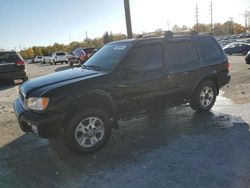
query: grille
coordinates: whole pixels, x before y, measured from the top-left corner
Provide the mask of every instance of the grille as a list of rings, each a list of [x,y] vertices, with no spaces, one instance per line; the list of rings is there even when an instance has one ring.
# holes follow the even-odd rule
[[[23,105],[25,104],[25,97],[22,91],[20,89],[19,94],[20,98]]]

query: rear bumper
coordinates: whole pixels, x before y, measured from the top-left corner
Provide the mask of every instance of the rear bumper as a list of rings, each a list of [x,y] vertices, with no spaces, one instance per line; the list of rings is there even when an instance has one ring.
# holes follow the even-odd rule
[[[19,98],[17,99],[16,99],[13,105],[16,116],[18,120],[19,125],[22,131],[26,132],[27,133],[32,133],[36,134],[40,137],[45,138],[52,138],[57,137],[58,134],[61,127],[63,127],[63,121],[65,117],[65,113],[53,115],[38,114],[26,110],[22,105]]]
[[[218,85],[219,83],[219,88],[221,88],[228,84],[231,80],[231,76],[229,75],[228,75],[222,79],[220,79]]]
[[[13,79],[12,80],[18,79],[22,79],[27,78],[26,73],[24,70],[22,70],[13,72],[0,73],[0,79],[3,80]]]

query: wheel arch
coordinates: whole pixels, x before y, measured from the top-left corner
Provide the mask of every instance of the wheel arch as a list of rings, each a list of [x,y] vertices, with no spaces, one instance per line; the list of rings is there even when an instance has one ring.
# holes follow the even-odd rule
[[[114,128],[118,128],[118,122],[117,124],[118,118],[116,112],[116,105],[114,101],[109,93],[103,90],[95,89],[97,90],[93,90],[86,92],[82,95],[77,95],[74,99],[72,103],[69,108],[69,112],[66,117],[66,121],[64,129],[65,128],[67,128],[68,123],[72,118],[74,115],[81,111],[84,111],[88,109],[99,109],[105,112],[109,115],[112,120],[112,127]]]
[[[212,72],[208,74],[205,75],[198,80],[195,84],[192,90],[192,95],[193,95],[197,87],[203,82],[207,80],[209,80],[213,82],[214,82],[214,83],[216,87],[217,92],[216,95],[220,94],[219,93],[219,88],[218,79],[216,71]]]

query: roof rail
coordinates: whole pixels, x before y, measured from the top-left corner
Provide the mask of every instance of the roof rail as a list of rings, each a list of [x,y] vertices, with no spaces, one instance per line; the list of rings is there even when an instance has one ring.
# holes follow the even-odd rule
[[[195,35],[199,34],[198,32],[194,31],[182,31],[178,32],[166,31],[154,31],[156,32],[152,32],[141,34],[143,35],[138,35],[137,39],[138,38],[145,38],[158,37],[162,37],[162,36],[167,39],[173,38],[175,36],[191,35]]]

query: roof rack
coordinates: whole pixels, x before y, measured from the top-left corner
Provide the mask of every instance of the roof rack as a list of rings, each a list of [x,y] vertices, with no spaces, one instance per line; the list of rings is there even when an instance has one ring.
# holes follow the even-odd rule
[[[175,36],[193,35],[195,35],[199,34],[198,32],[194,31],[182,31],[178,32],[166,31],[154,31],[156,32],[152,32],[141,34],[143,35],[138,35],[137,39],[138,38],[147,38],[158,37],[162,37],[162,35],[165,39],[169,39],[174,37]]]

